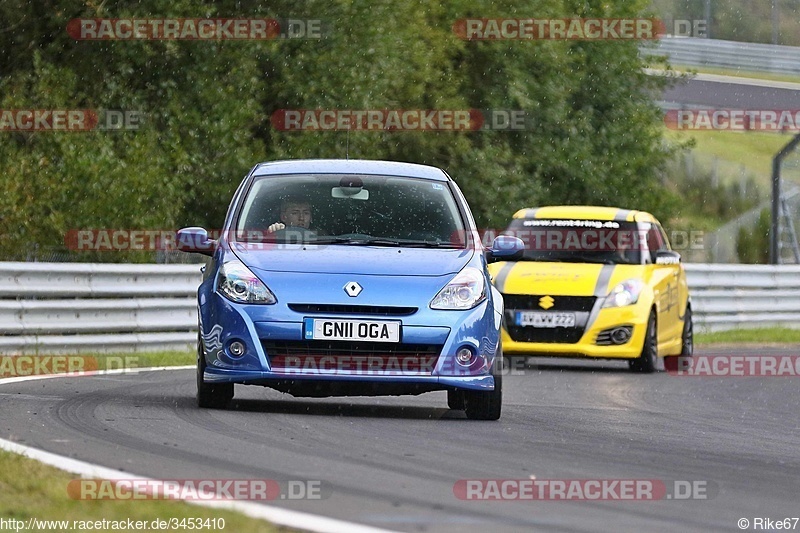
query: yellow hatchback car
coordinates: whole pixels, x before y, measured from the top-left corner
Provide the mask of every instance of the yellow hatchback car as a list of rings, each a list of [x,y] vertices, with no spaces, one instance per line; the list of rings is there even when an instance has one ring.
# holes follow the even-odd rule
[[[505,305],[502,338],[504,354],[508,356],[522,355],[567,357],[572,356],[606,359],[626,359],[633,371],[653,373],[659,366],[659,358],[693,355],[693,333],[691,303],[685,273],[678,253],[671,250],[666,234],[657,219],[647,212],[609,207],[575,206],[551,206],[518,210],[505,233],[520,238],[525,244],[525,251],[517,260],[497,262],[489,266],[495,287],[502,293]]]

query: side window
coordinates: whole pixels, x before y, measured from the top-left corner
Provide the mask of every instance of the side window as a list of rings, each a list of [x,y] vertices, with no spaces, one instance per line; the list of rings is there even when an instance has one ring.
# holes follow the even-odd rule
[[[648,263],[655,263],[656,252],[660,250],[664,250],[668,249],[662,230],[656,224],[649,224],[647,232],[647,243],[649,251],[649,259]]]

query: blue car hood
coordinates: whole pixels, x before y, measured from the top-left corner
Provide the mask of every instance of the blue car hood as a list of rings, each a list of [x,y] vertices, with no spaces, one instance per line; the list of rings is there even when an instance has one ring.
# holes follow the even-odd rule
[[[265,250],[263,245],[251,245],[232,242],[231,248],[239,259],[249,268],[269,272],[335,274],[351,274],[401,276],[439,276],[458,273],[473,256],[476,250],[468,249],[406,248],[352,245],[282,245]]]

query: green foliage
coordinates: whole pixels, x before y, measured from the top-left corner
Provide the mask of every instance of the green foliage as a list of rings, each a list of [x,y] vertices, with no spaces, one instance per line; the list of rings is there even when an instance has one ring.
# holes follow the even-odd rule
[[[765,208],[760,212],[759,217],[754,227],[751,228],[741,227],[738,232],[736,245],[737,254],[740,262],[751,264],[768,264],[769,260],[771,217],[771,213],[769,209]]]
[[[683,158],[673,160],[668,166],[668,188],[673,189],[684,202],[677,210],[679,216],[690,218],[713,220],[720,223],[733,219],[758,205],[762,199],[761,191],[752,174],[737,180],[723,180],[716,176],[714,171],[695,163],[691,154],[685,154]]]
[[[92,41],[76,42],[67,37],[65,26],[71,18],[88,17],[176,16],[182,6],[184,13],[197,13],[190,2],[168,4],[149,2],[151,9],[121,6],[113,13],[72,2],[53,2],[52,9],[37,10],[26,2],[4,3],[0,9],[0,20],[11,21],[15,31],[0,32],[0,48],[11,52],[2,56],[3,79],[0,100],[1,109],[120,109],[137,111],[143,115],[143,125],[138,131],[1,133],[0,156],[4,170],[0,214],[0,257],[23,258],[32,245],[51,247],[63,246],[65,232],[74,229],[102,228],[169,229],[191,221],[219,227],[231,192],[248,168],[265,154],[252,133],[261,111],[255,96],[261,86],[254,59],[247,53],[248,47],[225,42]],[[85,259],[110,260],[109,253],[83,255]],[[144,257],[127,255],[127,260]]]
[[[455,1],[442,6],[425,2],[312,1],[301,4],[285,0],[262,3],[234,0],[199,5],[189,0],[149,0],[106,3],[49,0],[37,3],[15,0],[0,4],[0,73],[0,103],[3,109],[123,109],[143,112],[145,122],[139,131],[74,133],[2,133],[3,194],[0,198],[0,258],[20,257],[32,245],[61,246],[66,230],[92,228],[173,229],[187,224],[219,228],[236,185],[255,162],[283,158],[344,157],[348,144],[350,157],[412,161],[443,167],[456,179],[470,202],[480,225],[502,227],[520,207],[552,203],[617,205],[646,209],[667,220],[678,202],[662,188],[659,177],[672,150],[662,139],[662,116],[651,97],[666,81],[644,75],[636,41],[461,41],[452,31],[453,22],[464,17],[641,17],[646,0],[609,2],[598,0]],[[228,41],[73,41],[64,30],[69,19],[101,17],[233,17],[321,18],[327,31],[324,38],[254,42]],[[490,109],[525,110],[533,119],[533,128],[526,131],[428,132],[278,132],[268,120],[276,109]],[[92,260],[111,260],[108,254],[83,256]],[[127,255],[125,260],[143,260],[147,257]]]

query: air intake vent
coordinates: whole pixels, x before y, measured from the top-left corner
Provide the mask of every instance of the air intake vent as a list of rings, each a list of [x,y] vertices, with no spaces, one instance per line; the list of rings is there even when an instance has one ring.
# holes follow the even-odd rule
[[[418,307],[384,306],[352,305],[326,304],[288,304],[288,307],[295,312],[306,313],[340,314],[357,315],[401,316],[411,315],[417,312]]]

